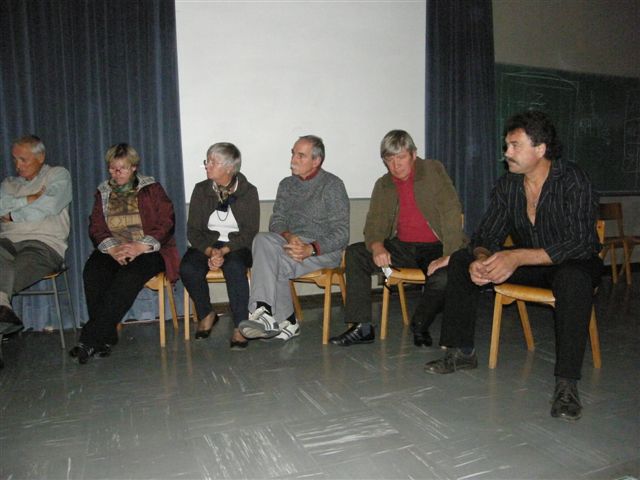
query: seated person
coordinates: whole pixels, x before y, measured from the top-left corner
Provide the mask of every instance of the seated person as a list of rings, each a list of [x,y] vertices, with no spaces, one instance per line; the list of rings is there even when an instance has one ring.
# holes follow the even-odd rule
[[[348,243],[349,231],[349,201],[343,182],[336,176],[321,168],[326,154],[321,137],[307,135],[299,138],[293,146],[290,164],[292,175],[282,180],[279,184],[268,233],[258,233],[253,242],[253,259],[252,278],[249,309],[254,311],[248,319],[240,323],[240,331],[247,338],[275,338],[286,341],[300,334],[300,328],[295,317],[289,283],[291,279],[322,268],[334,268],[340,264],[343,250]]]
[[[365,241],[350,245],[346,252],[346,310],[345,321],[353,325],[343,333],[330,339],[331,344],[342,346],[374,342],[375,334],[371,321],[371,275],[384,267],[409,267],[423,270],[427,279],[420,302],[412,318],[412,326],[415,346],[432,345],[429,328],[443,304],[446,281],[446,267],[450,254],[464,244],[464,236],[461,226],[461,206],[455,189],[442,164],[435,160],[424,160],[417,157],[415,144],[409,134],[402,130],[393,130],[386,134],[380,145],[380,154],[388,173],[377,180],[373,190],[364,230]]]
[[[18,176],[5,178],[0,187],[0,323],[19,325],[23,324],[10,306],[13,295],[61,268],[67,246],[70,224],[68,210],[72,197],[72,190],[70,174],[65,168],[58,166],[53,167],[44,163],[46,154],[45,147],[41,139],[33,135],[26,135],[15,140],[12,145],[12,157]]]
[[[134,148],[124,142],[110,147],[105,156],[111,179],[100,183],[95,194],[93,210],[90,217],[89,234],[95,248],[84,266],[83,277],[89,319],[82,329],[79,343],[68,352],[73,357],[77,357],[80,364],[84,364],[94,355],[107,356],[118,340],[117,325],[133,304],[137,296],[147,281],[163,271],[172,283],[177,280],[179,257],[173,235],[175,222],[173,205],[162,186],[152,178],[138,173],[140,157]]]
[[[180,265],[180,275],[184,285],[194,302],[199,319],[199,324],[195,335],[196,339],[208,338],[218,316],[212,309],[206,276],[209,270],[222,270],[226,283],[230,307],[235,327],[230,342],[231,349],[245,348],[248,343],[238,329],[239,322],[248,318],[249,284],[246,271],[252,264],[251,247],[252,241],[259,229],[260,209],[257,190],[240,171],[242,159],[240,151],[232,143],[216,143],[208,149],[205,164],[207,180],[197,183],[190,199],[187,235],[191,246],[184,255]]]
[[[474,346],[474,334],[479,293],[482,286],[506,282],[551,289],[556,299],[555,309],[556,359],[555,369],[556,383],[550,416],[571,420],[580,419],[582,407],[579,400],[577,387],[586,346],[594,289],[600,281],[602,262],[598,255],[601,246],[595,229],[598,207],[598,197],[585,173],[576,164],[560,161],[562,149],[553,124],[546,114],[536,111],[527,111],[507,119],[504,131],[505,143],[505,156],[509,171],[499,179],[492,193],[490,204],[468,248],[455,252],[450,259],[440,344],[448,349],[443,358],[427,363],[425,369],[427,373],[444,374],[478,367]],[[510,234],[515,248],[503,250],[502,246]]]

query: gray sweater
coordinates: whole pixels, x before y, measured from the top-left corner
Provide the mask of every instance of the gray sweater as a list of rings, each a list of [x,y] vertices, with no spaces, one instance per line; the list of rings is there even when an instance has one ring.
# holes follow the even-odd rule
[[[288,176],[280,182],[269,227],[270,231],[276,233],[290,232],[315,242],[319,248],[319,254],[324,254],[345,249],[349,241],[349,200],[343,182],[335,175],[321,169],[312,179],[303,180],[296,176]]]

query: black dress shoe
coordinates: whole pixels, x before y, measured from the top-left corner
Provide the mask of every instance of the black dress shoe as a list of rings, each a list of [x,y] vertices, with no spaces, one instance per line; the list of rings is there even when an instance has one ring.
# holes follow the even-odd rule
[[[19,317],[15,313],[10,307],[2,305],[4,306],[0,306],[0,323],[9,323],[17,325],[21,325],[23,324]]]
[[[477,357],[474,350],[473,353],[466,355],[458,348],[448,348],[444,357],[437,360],[426,363],[424,369],[426,373],[437,374],[447,374],[452,373],[458,370],[469,369],[473,369],[477,368]]]
[[[365,334],[363,332],[362,324],[356,324],[343,333],[335,337],[330,338],[330,343],[335,345],[344,346],[348,346],[356,344],[362,344],[373,343],[375,339],[375,333],[373,325],[370,328],[369,333]]]
[[[195,339],[205,339],[209,337],[213,328],[219,320],[219,316],[216,314],[214,314],[213,322],[209,328],[205,330],[197,330],[195,334]]]
[[[575,421],[581,418],[582,405],[581,405],[578,394],[577,385],[574,381],[570,381],[562,379],[557,382],[554,393],[551,410],[551,416],[571,421]]]
[[[423,346],[428,347],[432,346],[433,342],[432,338],[429,333],[428,330],[427,332],[414,334],[414,345],[418,347]]]

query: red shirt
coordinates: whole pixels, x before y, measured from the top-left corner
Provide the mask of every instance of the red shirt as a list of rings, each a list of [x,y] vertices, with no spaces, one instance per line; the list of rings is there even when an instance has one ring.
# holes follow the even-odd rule
[[[414,186],[415,169],[413,169],[409,177],[405,180],[400,180],[394,177],[392,179],[396,187],[399,201],[399,212],[397,224],[397,236],[399,240],[406,242],[413,242],[430,243],[439,242],[439,240],[420,211],[415,201]]]

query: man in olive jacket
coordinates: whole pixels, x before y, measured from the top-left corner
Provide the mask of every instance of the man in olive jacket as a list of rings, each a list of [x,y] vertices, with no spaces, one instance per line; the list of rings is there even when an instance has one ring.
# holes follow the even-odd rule
[[[402,130],[393,130],[386,134],[381,143],[380,152],[388,173],[378,179],[374,187],[364,230],[365,241],[350,245],[346,252],[346,322],[353,324],[347,331],[329,340],[333,344],[343,346],[374,342],[375,334],[371,321],[371,275],[382,268],[405,267],[422,269],[427,279],[422,298],[412,318],[415,345],[431,346],[432,342],[428,329],[444,302],[444,289],[446,282],[446,268],[450,254],[463,246],[465,241],[461,226],[461,205],[454,187],[442,164],[435,160],[424,160],[417,157],[415,144],[409,134]]]

